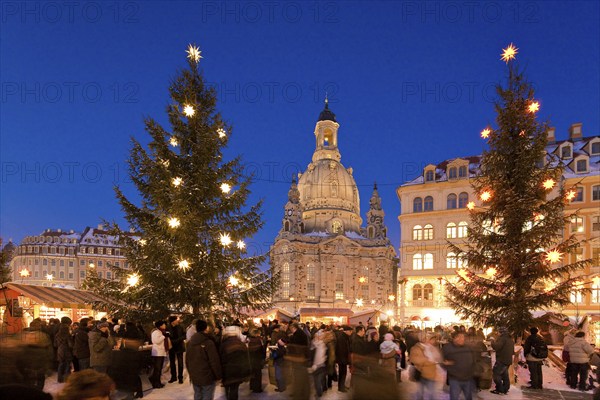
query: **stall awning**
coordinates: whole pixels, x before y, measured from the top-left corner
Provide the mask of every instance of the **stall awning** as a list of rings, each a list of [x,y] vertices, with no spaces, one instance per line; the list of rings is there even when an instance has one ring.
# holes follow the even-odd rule
[[[303,307],[305,308],[300,308],[299,313],[302,316],[327,317],[325,316],[338,316],[349,317],[353,315],[352,309],[344,308],[319,308],[315,307],[311,308]]]
[[[51,287],[11,283],[4,283],[4,290],[8,289],[17,293],[17,296],[22,295],[30,298],[33,303],[46,305],[47,307],[62,308],[77,308],[81,309],[90,308],[93,303],[104,300],[92,292],[82,290]],[[0,304],[5,304],[6,296],[0,296]]]

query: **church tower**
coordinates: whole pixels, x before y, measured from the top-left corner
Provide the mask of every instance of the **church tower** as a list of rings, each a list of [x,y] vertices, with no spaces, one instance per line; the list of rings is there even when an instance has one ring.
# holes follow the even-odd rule
[[[387,236],[387,229],[384,224],[384,214],[376,185],[371,196],[366,228],[362,226],[359,195],[352,168],[345,168],[341,162],[339,134],[339,124],[326,99],[324,108],[320,114],[314,130],[315,148],[311,161],[304,172],[298,174],[298,181],[292,181],[284,211],[281,228],[270,251],[270,259],[274,271],[279,274],[280,285],[274,296],[275,304],[301,316],[302,320],[349,322],[353,315],[371,309],[394,308],[388,299],[391,295],[395,295],[396,253]]]

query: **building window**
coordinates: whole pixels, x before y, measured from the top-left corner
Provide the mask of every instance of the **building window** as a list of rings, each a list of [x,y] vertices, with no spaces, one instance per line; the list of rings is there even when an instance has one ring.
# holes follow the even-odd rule
[[[576,195],[572,202],[582,202],[584,199],[584,188],[580,186],[576,188]]]
[[[467,205],[469,201],[469,197],[467,193],[465,192],[463,192],[459,194],[458,201],[458,208],[465,208]]]
[[[59,263],[60,267],[64,267],[64,260],[60,260]]]
[[[37,265],[35,266],[39,265],[39,260],[40,259],[36,258],[34,260],[34,265]]]
[[[74,262],[73,261],[69,261],[68,264],[69,267],[74,267]]]
[[[45,257],[42,261],[42,265],[47,266],[48,264],[47,260]]]
[[[583,159],[582,160],[578,160],[576,164],[576,172],[581,173],[583,173],[587,171],[587,160]]]
[[[571,220],[571,231],[579,233],[584,232],[584,221],[583,217],[572,217]]]
[[[595,201],[600,201],[600,185],[596,185],[592,187],[592,200]]]
[[[457,198],[456,194],[452,193],[447,196],[447,209],[456,209],[457,207]]]
[[[86,252],[86,247],[81,247],[80,249],[80,253],[83,254],[87,253]]]
[[[430,224],[426,224],[423,230],[423,239],[426,240],[432,240],[433,238],[433,226]]]
[[[98,267],[102,267],[103,265],[103,261],[99,260],[97,263],[97,265]]]
[[[591,144],[591,155],[596,155],[600,154],[600,142],[595,142]]]
[[[456,238],[457,236],[457,228],[455,223],[451,222],[447,224],[446,231],[446,237],[450,239]]]
[[[561,158],[566,159],[571,158],[571,147],[567,145],[567,146],[562,147],[561,152]]]
[[[98,273],[98,277],[101,279],[103,279],[103,275],[102,271],[99,271]]]
[[[307,299],[314,300],[316,295],[316,291],[315,284],[314,282],[311,282],[307,283]]]
[[[571,303],[575,303],[579,304],[583,302],[583,294],[581,290],[574,290],[570,292],[570,299]],[[581,286],[581,282],[575,282],[575,287]]]
[[[457,177],[457,168],[455,167],[450,167],[448,175],[449,179],[456,179]]]
[[[85,266],[85,260],[80,260],[80,266],[83,266],[81,267]]]
[[[462,178],[467,177],[467,166],[463,166],[459,167],[459,177]]]
[[[74,280],[74,274],[73,272],[69,272],[68,275],[68,279],[70,280]]]
[[[308,264],[307,269],[307,281],[315,281],[315,266],[312,264]]]
[[[371,226],[369,226],[368,229],[368,238],[373,238],[374,236],[374,228]]]
[[[460,221],[458,225],[457,236],[460,238],[464,238],[468,236],[468,223],[464,221]]]
[[[39,271],[35,270],[37,271],[34,271],[34,276],[35,278],[39,278]]]
[[[422,212],[422,206],[423,206],[421,197],[418,197],[413,200],[413,212]]]
[[[446,267],[450,269],[456,269],[457,265],[457,261],[456,254],[452,252],[451,252],[447,254],[446,259]]]
[[[413,240],[423,240],[423,230],[421,225],[417,225],[413,227]]]
[[[600,277],[596,276],[592,281],[591,292],[591,302],[595,304],[596,304],[600,303]]]
[[[283,280],[285,281],[282,281],[282,298],[285,299],[289,299],[290,295],[290,283],[291,282]]]
[[[80,278],[83,279],[86,277],[86,272],[85,270],[81,270],[80,273]]]
[[[290,222],[286,220],[284,223],[284,231],[289,232],[290,230]]]
[[[60,247],[59,250],[59,254],[61,255],[65,255],[65,249],[64,247]]]
[[[72,255],[70,256],[74,255],[74,250],[71,246],[69,249],[68,247],[68,255]]]
[[[592,267],[596,267],[596,268],[600,267],[600,248],[598,247],[596,247],[592,249],[592,257],[591,261],[592,263]]]
[[[369,285],[367,284],[364,284],[360,285],[360,292],[363,299],[368,298],[369,296]]]
[[[464,253],[461,253],[457,255],[457,268],[466,268],[468,264]]]
[[[424,300],[433,300],[433,287],[432,285],[428,283],[429,284],[425,284],[423,288],[423,296]]]
[[[106,279],[111,280],[112,280],[112,273],[109,271],[107,271],[106,274]]]
[[[423,268],[423,262],[422,255],[419,253],[418,253],[413,256],[413,270],[422,270]]]
[[[434,171],[432,170],[427,170],[425,174],[425,181],[428,182],[434,181]]]
[[[115,264],[115,267],[119,268],[120,267],[120,263],[121,262],[117,261],[113,264]]]
[[[64,279],[65,278],[65,274],[64,271],[60,271],[59,273],[59,277],[60,279]]]
[[[423,269],[433,269],[433,256],[431,253],[427,253],[424,255],[423,264]]]
[[[600,216],[593,216],[592,219],[592,231],[600,231]]]
[[[424,211],[433,211],[433,197],[431,196],[426,196],[424,200]]]
[[[54,267],[55,265],[56,267],[56,261],[55,259],[51,259],[50,261],[50,265]]]
[[[339,281],[343,281],[344,279],[344,269],[342,265],[336,265],[335,270],[336,268],[336,280]]]
[[[423,290],[420,284],[415,284],[413,287],[413,301],[418,301],[423,300]]]
[[[343,285],[344,284],[340,282],[336,282],[335,287],[336,288],[335,295],[335,300],[344,299]]]

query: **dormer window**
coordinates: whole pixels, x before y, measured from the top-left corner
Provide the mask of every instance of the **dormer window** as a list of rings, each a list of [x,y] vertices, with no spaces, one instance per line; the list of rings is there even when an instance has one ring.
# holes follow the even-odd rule
[[[572,155],[571,146],[567,145],[561,148],[561,158],[563,159],[567,159],[572,157]]]
[[[583,173],[587,172],[587,160],[585,159],[581,159],[576,161],[576,172],[579,173]]]
[[[458,172],[459,178],[463,178],[467,177],[467,166],[460,166]]]
[[[434,171],[432,170],[427,170],[425,174],[425,180],[426,182],[430,182],[434,181]]]
[[[596,141],[596,142],[591,143],[590,148],[590,154],[593,155],[600,155],[600,141]]]
[[[455,167],[450,167],[448,171],[448,178],[451,179],[456,179],[457,177],[457,168]]]

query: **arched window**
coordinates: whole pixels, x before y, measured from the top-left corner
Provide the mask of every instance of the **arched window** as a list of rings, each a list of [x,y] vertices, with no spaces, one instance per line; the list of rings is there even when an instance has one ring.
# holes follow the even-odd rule
[[[456,194],[452,193],[447,196],[447,209],[456,209],[457,207],[457,198]]]
[[[419,253],[418,253],[413,256],[413,270],[422,270],[423,268],[423,264],[422,255]]]
[[[423,299],[423,290],[420,284],[415,284],[413,287],[413,301],[419,301]]]
[[[432,240],[433,238],[433,226],[430,224],[428,224],[424,226],[423,233],[423,239],[426,240]]]
[[[459,253],[457,256],[457,268],[467,268],[468,264],[467,260],[464,253]]]
[[[457,231],[456,224],[452,222],[451,222],[447,224],[446,231],[447,235],[446,233],[447,238],[456,238],[457,236]]]
[[[423,211],[423,207],[422,198],[420,197],[418,197],[413,200],[413,212],[421,212]]]
[[[374,229],[371,225],[369,228],[368,226],[368,238],[373,238],[374,236]]]
[[[428,283],[429,284],[425,284],[423,288],[423,299],[426,300],[433,300],[433,287],[432,285]]]
[[[424,211],[433,211],[433,197],[431,196],[426,196],[424,200]]]
[[[468,193],[464,192],[463,192],[459,194],[458,203],[458,208],[465,208],[467,205],[469,201],[469,198]]]
[[[427,253],[424,255],[423,264],[423,269],[433,269],[433,256],[431,253]]]
[[[425,181],[428,182],[434,181],[434,171],[432,170],[427,170],[425,174]]]
[[[467,176],[467,166],[460,166],[459,169],[458,173],[460,178],[468,177]]]
[[[417,225],[413,227],[413,240],[423,240],[423,230],[421,225]]]
[[[460,221],[458,225],[457,236],[460,238],[464,238],[468,236],[468,223],[464,221]]]
[[[284,224],[284,231],[288,232],[289,230],[290,232],[290,223],[289,221],[285,221]]]
[[[448,172],[448,175],[449,179],[456,179],[457,177],[457,168],[455,167],[451,167]]]
[[[456,269],[457,263],[456,253],[451,252],[447,254],[446,259],[446,267],[450,269]]]

